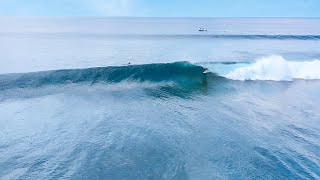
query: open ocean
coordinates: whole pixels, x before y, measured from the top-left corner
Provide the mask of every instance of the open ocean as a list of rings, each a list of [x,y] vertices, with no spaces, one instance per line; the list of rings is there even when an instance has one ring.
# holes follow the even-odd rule
[[[320,179],[320,19],[314,18],[160,18],[62,18],[0,17],[0,179],[172,179]],[[207,74],[202,74],[206,67],[211,71]],[[208,32],[198,32],[202,26]]]

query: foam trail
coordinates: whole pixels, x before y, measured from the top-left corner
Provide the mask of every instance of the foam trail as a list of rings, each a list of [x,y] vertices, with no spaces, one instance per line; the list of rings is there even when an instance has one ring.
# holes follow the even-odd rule
[[[285,81],[291,81],[295,79],[300,79],[313,80],[320,79],[320,60],[306,61],[295,62],[286,60],[280,56],[269,56],[271,57],[266,57],[258,60],[254,63],[246,65],[248,66],[236,68],[225,74],[223,76],[229,79],[236,80],[262,80]]]

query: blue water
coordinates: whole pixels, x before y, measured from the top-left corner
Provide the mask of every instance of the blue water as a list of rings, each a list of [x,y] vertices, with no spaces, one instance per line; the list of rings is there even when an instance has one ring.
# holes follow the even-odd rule
[[[2,17],[0,35],[0,179],[320,179],[320,174],[320,19],[281,19],[187,18],[6,18]],[[197,30],[203,26],[209,31],[202,33]],[[206,67],[211,73],[202,74]]]

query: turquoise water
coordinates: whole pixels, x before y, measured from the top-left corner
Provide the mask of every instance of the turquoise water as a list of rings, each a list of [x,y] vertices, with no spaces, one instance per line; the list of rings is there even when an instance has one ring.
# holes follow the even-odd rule
[[[124,19],[75,19],[61,18],[55,19],[23,18],[11,19],[1,18],[3,26],[0,35],[0,179],[320,179],[320,173],[320,54],[319,19],[157,19],[152,18]],[[208,30],[207,34],[198,33],[198,28],[205,26]],[[204,68],[208,68],[211,72],[203,75]],[[169,24],[172,29],[163,28]],[[114,29],[121,29],[117,34]]]

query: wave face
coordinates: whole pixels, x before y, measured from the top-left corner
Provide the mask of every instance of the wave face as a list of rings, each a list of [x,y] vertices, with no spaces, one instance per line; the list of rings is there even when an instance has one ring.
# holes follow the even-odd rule
[[[210,69],[220,75],[229,79],[236,80],[261,80],[284,81],[291,81],[295,79],[316,80],[320,79],[320,60],[306,61],[302,61],[298,62],[288,61],[280,56],[270,56],[268,57],[262,58],[253,63],[226,63],[218,65],[215,65],[212,67]]]
[[[184,84],[197,83],[202,81],[204,68],[200,66],[197,66],[187,62],[175,62],[177,63],[157,64],[150,64],[126,66],[108,67],[101,67],[85,69],[59,70],[38,72],[17,74],[0,75],[0,81],[1,89],[33,87],[37,87],[47,85],[54,85],[76,83],[97,83],[101,82],[108,83],[118,83],[122,81],[141,82],[153,82],[172,81],[176,83]]]

